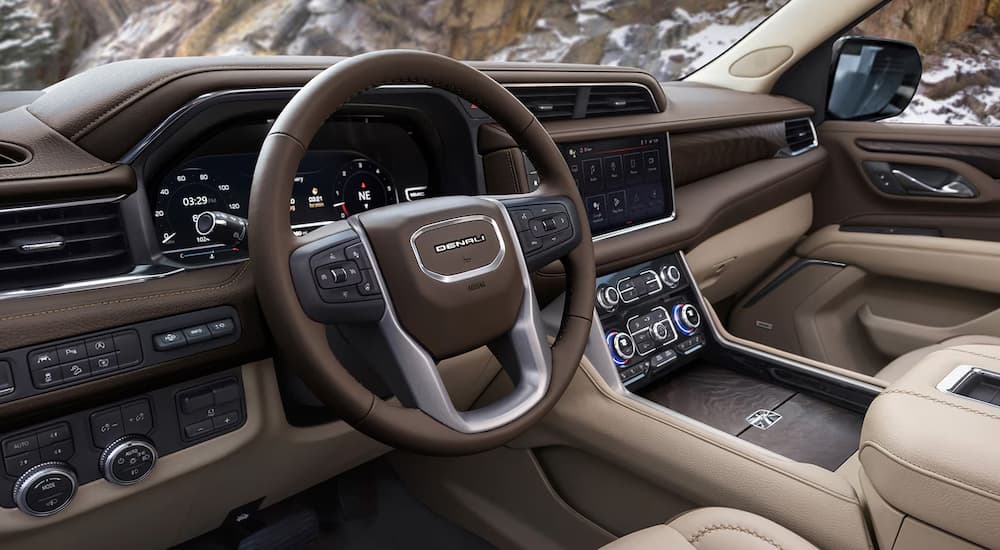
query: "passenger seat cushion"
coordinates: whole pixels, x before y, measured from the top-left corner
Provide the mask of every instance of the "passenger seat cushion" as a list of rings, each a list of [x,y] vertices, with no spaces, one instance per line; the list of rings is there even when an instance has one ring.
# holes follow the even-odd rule
[[[729,549],[754,550],[816,550],[815,546],[789,530],[765,518],[743,511],[727,508],[701,508],[686,513],[672,520],[669,524],[651,527],[624,537],[604,547],[608,550],[719,550]]]
[[[875,378],[891,383],[895,382],[908,372],[917,364],[933,352],[964,345],[983,345],[1000,346],[1000,338],[980,335],[970,335],[951,338],[938,344],[921,348],[907,353],[895,359],[875,375]]]

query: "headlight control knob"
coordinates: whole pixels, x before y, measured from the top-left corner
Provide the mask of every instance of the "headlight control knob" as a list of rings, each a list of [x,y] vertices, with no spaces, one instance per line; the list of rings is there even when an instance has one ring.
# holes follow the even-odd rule
[[[147,477],[152,470],[158,457],[155,447],[146,439],[134,436],[128,436],[117,440],[107,447],[101,455],[100,463],[101,473],[107,481],[120,485],[131,485]]]
[[[77,477],[72,467],[65,463],[59,462],[50,462],[37,465],[28,470],[16,481],[13,491],[14,502],[21,511],[32,516],[41,517],[53,515],[67,507],[75,495],[78,485]]]

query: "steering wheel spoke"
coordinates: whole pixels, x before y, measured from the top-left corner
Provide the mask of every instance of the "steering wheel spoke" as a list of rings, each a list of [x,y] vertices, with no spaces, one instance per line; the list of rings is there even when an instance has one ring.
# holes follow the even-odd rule
[[[529,270],[534,271],[565,256],[579,244],[581,239],[580,223],[575,205],[569,197],[538,195],[510,195],[496,198],[505,206],[515,229],[520,246]]]

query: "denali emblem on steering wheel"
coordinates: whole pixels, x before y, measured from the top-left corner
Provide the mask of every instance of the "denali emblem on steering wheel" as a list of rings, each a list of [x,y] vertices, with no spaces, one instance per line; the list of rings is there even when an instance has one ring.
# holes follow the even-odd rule
[[[419,267],[424,274],[440,282],[451,283],[484,275],[497,269],[504,260],[506,247],[497,222],[489,216],[477,214],[456,217],[428,224],[415,231],[410,238],[410,243]],[[486,238],[491,234],[495,238]]]
[[[480,234],[477,236],[473,235],[459,240],[455,240],[435,245],[434,249],[436,253],[440,253],[475,244],[485,242],[486,238],[485,234]]]

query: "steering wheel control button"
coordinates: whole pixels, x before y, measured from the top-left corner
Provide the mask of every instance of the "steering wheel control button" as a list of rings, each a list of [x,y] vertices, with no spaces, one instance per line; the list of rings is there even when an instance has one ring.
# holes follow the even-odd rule
[[[345,248],[345,254],[346,258],[354,262],[363,269],[372,267],[371,266],[363,246],[361,243],[356,243],[350,245]]]
[[[358,286],[359,293],[363,296],[373,296],[381,294],[377,279],[372,270],[364,270],[362,274],[362,281]]]
[[[40,517],[52,515],[66,508],[75,496],[78,485],[76,474],[69,465],[61,462],[47,462],[38,465],[23,473],[14,485],[13,494],[14,502],[21,511],[29,515]]]
[[[98,447],[106,447],[124,435],[124,430],[122,416],[120,407],[116,407],[97,412],[91,415],[91,427],[94,444]]]
[[[114,442],[106,448],[102,454],[99,462],[102,475],[107,481],[119,485],[130,485],[138,482],[148,476],[153,469],[158,458],[158,454],[153,444],[144,438],[134,437],[125,437]]]
[[[158,351],[166,351],[182,347],[187,345],[187,342],[183,332],[180,330],[176,330],[153,335],[154,348]]]
[[[561,252],[568,252],[574,245],[579,236],[573,229],[572,217],[566,203],[560,202],[549,202],[538,204],[531,202],[525,205],[523,201],[513,200],[506,203],[523,253],[530,268],[535,269],[559,258]]]
[[[196,326],[186,328],[182,331],[186,340],[189,345],[209,340],[213,337],[206,325],[198,325]]]

